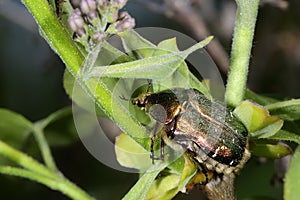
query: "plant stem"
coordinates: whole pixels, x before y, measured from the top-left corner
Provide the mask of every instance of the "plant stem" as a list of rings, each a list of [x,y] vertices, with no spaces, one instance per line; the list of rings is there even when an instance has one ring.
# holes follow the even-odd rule
[[[137,135],[137,137],[142,137],[147,134],[146,129],[139,124],[136,120],[131,118],[128,113],[128,110],[118,103],[114,99],[110,91],[108,91],[106,86],[97,80],[92,80],[87,83],[82,78],[79,74],[79,70],[82,65],[84,61],[84,58],[80,51],[74,43],[74,42],[68,34],[64,29],[45,0],[23,0],[23,2],[28,9],[34,17],[40,27],[42,32],[45,39],[56,53],[60,56],[62,60],[66,65],[67,70],[69,71],[89,97],[94,100],[96,105],[105,112],[106,115],[116,122],[119,127],[127,133],[133,133]]]
[[[22,1],[34,17],[42,32],[42,34],[48,43],[52,48],[61,58],[73,75],[77,73],[84,60],[83,56],[72,40],[69,34],[63,29],[61,24],[58,19],[53,12],[46,0],[22,0]]]
[[[53,178],[55,175],[44,166],[36,161],[32,158],[21,152],[13,148],[0,140],[0,155],[1,155],[16,163],[24,168],[34,172],[38,173],[47,177]]]
[[[77,200],[95,200],[92,198],[87,194],[75,185],[66,179],[62,177],[50,178],[34,172],[18,168],[6,166],[0,166],[0,173],[4,174],[17,176],[20,177],[29,179],[40,183],[45,185],[54,190],[56,190],[60,191],[71,198]]]
[[[33,130],[35,138],[39,146],[42,156],[47,167],[53,171],[53,172],[57,172],[58,171],[50,149],[48,144],[44,135],[44,133],[41,127],[40,127],[39,124],[35,125],[34,130]]]
[[[236,0],[237,6],[237,10],[235,27],[231,53],[231,60],[229,73],[227,82],[227,86],[225,96],[226,101],[228,106],[235,107],[242,101],[244,97],[247,79],[249,63],[254,33],[258,10],[259,0]]]
[[[43,184],[47,186],[52,189],[58,190],[65,194],[73,199],[82,200],[94,200],[94,198],[90,196],[84,191],[69,181],[60,174],[52,171],[43,165],[32,158],[21,152],[13,148],[0,140],[0,154],[19,165],[26,169],[22,169],[10,167],[0,167],[0,173],[18,176],[34,180]]]

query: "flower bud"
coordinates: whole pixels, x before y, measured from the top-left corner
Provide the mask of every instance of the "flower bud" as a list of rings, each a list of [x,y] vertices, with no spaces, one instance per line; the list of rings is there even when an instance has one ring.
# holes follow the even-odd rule
[[[74,10],[71,14],[68,20],[69,25],[72,31],[73,30],[77,35],[81,36],[85,34],[84,25],[85,24],[83,18],[82,18],[80,10],[78,8]]]
[[[80,8],[82,12],[83,13],[87,15],[90,19],[92,19],[96,18],[97,14],[96,15],[96,10],[97,8],[95,0],[81,0],[80,4]]]
[[[118,13],[118,9],[116,8],[111,8],[107,14],[107,20],[109,23],[113,23],[117,21],[119,17]]]
[[[135,19],[131,17],[128,13],[128,12],[125,11],[120,14],[120,20],[117,24],[115,28],[117,31],[121,32],[126,30],[129,29],[133,28],[135,25]]]
[[[79,8],[81,0],[71,0],[70,2],[73,8],[76,9],[74,8]]]
[[[107,35],[103,32],[95,32],[92,37],[92,40],[96,43],[101,42],[106,36]]]

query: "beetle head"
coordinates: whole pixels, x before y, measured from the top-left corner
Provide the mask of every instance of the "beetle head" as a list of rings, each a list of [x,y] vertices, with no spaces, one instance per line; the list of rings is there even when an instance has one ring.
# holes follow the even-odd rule
[[[148,101],[149,93],[143,93],[141,94],[137,97],[132,99],[132,103],[133,105],[137,105],[139,107],[143,109],[146,107]]]

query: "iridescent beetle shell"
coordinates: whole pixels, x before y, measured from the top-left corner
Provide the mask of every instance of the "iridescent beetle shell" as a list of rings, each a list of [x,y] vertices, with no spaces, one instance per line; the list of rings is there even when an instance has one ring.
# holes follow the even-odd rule
[[[209,170],[216,171],[217,173],[232,174],[238,173],[248,159],[249,154],[246,148],[247,144],[247,132],[245,127],[227,108],[220,104],[207,98],[197,90],[192,89],[175,88],[171,90],[167,90],[156,93],[145,93],[133,100],[133,104],[142,108],[155,120],[164,123],[166,133],[172,140],[185,148],[191,157],[199,163],[203,165]],[[150,109],[153,105],[159,105],[163,107],[165,111],[165,117]]]

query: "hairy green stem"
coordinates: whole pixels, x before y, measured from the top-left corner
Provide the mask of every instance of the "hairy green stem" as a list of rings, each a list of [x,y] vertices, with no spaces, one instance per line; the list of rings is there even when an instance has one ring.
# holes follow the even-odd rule
[[[227,82],[227,86],[225,96],[226,101],[229,106],[235,107],[243,100],[245,92],[248,72],[249,63],[254,33],[258,10],[259,0],[236,0],[237,6],[237,10],[235,27],[231,53],[231,60],[229,73]]]
[[[53,189],[58,190],[65,194],[73,199],[82,200],[94,200],[94,198],[90,196],[84,191],[69,181],[65,178],[59,173],[54,172],[32,158],[6,144],[0,140],[0,155],[5,157],[14,162],[25,169],[16,168],[10,167],[0,167],[0,173],[6,174],[13,175],[26,178],[39,182]]]
[[[45,137],[41,127],[38,125],[36,125],[33,130],[35,138],[38,144],[41,151],[42,156],[47,167],[53,171],[54,172],[58,171],[54,160],[52,156],[51,151]]]
[[[60,56],[63,61],[69,68],[72,74],[77,74],[78,71],[84,60],[83,56],[72,40],[70,36],[63,28],[57,17],[52,10],[46,0],[22,0],[22,1],[34,17],[41,30],[42,34],[54,51]]]
[[[53,178],[46,177],[40,174],[30,171],[18,168],[6,166],[0,166],[0,173],[10,175],[16,176],[29,179],[40,183],[45,185],[54,190],[56,190],[60,191],[71,198],[75,200],[93,200],[93,199],[75,185],[64,178],[62,176]]]
[[[132,119],[128,114],[128,111],[114,100],[111,93],[100,81],[96,80],[89,81],[88,83],[84,81],[80,75],[79,70],[82,65],[84,61],[84,58],[80,51],[74,43],[72,39],[64,29],[45,0],[23,0],[23,2],[28,9],[34,17],[39,25],[43,35],[54,51],[58,53],[64,63],[65,63],[68,70],[77,81],[90,98],[94,100],[98,107],[100,107],[105,113],[108,116],[115,121],[122,130],[127,133],[135,133],[140,137],[147,134],[145,128],[141,127],[136,120]],[[95,93],[102,94],[97,96]]]
[[[1,155],[16,163],[24,168],[29,170],[43,175],[47,177],[54,177],[53,173],[50,171],[44,166],[36,161],[32,158],[21,152],[13,148],[0,140],[0,155]]]

